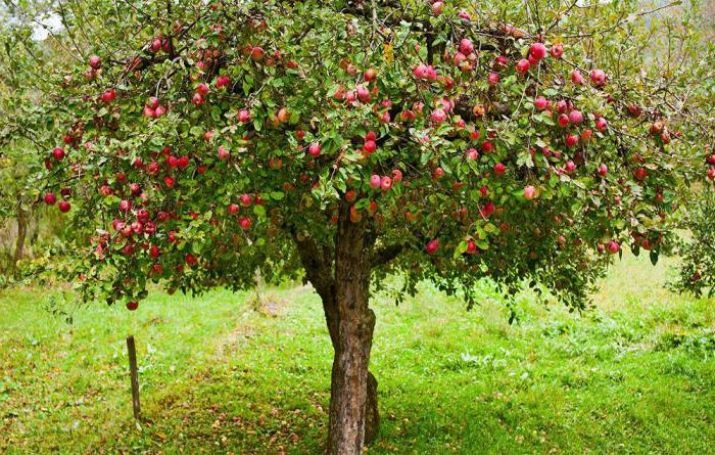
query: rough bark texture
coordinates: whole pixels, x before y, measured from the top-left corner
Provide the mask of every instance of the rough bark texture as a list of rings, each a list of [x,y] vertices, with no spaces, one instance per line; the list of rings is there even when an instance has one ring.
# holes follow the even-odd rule
[[[335,251],[320,248],[309,238],[294,237],[307,277],[322,299],[326,322],[335,354],[331,377],[331,394],[328,450],[329,454],[357,454],[361,452],[363,445],[371,443],[378,435],[380,422],[377,398],[377,380],[368,370],[369,358],[375,321],[374,313],[368,308],[369,294],[369,282],[372,260],[369,252],[372,247],[371,240],[360,226],[349,222],[349,213],[346,208],[340,219]]]
[[[365,253],[370,249],[366,235],[361,226],[350,222],[347,210],[342,210],[338,223],[335,260],[335,278],[336,302],[339,318],[337,344],[333,363],[328,453],[345,455],[360,454],[365,440],[368,402],[368,366],[376,315],[368,307],[369,295],[370,255]]]

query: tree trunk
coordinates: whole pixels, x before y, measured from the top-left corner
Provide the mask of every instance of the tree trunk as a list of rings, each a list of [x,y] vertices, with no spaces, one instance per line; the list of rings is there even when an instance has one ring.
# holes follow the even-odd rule
[[[15,249],[12,261],[12,267],[13,273],[16,269],[17,264],[24,256],[24,248],[27,235],[28,222],[27,215],[27,211],[22,206],[21,201],[18,201],[17,210],[17,233]]]
[[[362,228],[349,222],[349,212],[347,208],[341,217],[335,251],[329,248],[321,248],[310,238],[294,235],[298,251],[308,279],[322,299],[326,322],[334,352],[334,359],[331,378],[331,394],[328,450],[329,454],[347,454],[360,453],[362,446],[373,442],[378,435],[380,422],[377,397],[377,381],[374,375],[367,370],[375,320],[374,313],[368,308],[370,267],[368,250],[372,247]]]
[[[367,425],[369,404],[368,393],[370,381],[368,367],[376,315],[368,307],[369,296],[370,258],[366,251],[370,248],[363,227],[350,222],[345,209],[339,219],[335,258],[335,304],[338,316],[337,337],[332,372],[331,397],[329,419],[328,453],[344,455],[360,454],[366,438],[373,429],[367,431]]]

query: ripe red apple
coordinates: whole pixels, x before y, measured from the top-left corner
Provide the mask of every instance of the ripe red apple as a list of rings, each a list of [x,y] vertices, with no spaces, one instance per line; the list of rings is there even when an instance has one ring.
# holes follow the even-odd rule
[[[627,109],[629,113],[632,117],[637,118],[641,115],[642,111],[641,107],[636,104],[632,103],[627,106]]]
[[[202,95],[202,96],[206,96],[209,92],[210,90],[209,86],[205,83],[201,82],[196,88],[196,92]]]
[[[315,142],[314,142],[309,145],[308,150],[308,154],[314,158],[317,158],[321,153],[321,147],[319,143]]]
[[[250,57],[255,61],[260,61],[263,59],[264,55],[264,51],[261,47],[255,46],[250,51]]]
[[[191,102],[196,106],[200,106],[204,104],[205,100],[204,96],[201,93],[197,92],[192,96]]]
[[[642,167],[638,167],[638,168],[634,170],[633,174],[636,179],[640,181],[642,181],[646,179],[648,175],[648,172],[646,168]]]
[[[500,80],[500,76],[498,73],[494,72],[490,72],[488,75],[487,80],[489,85],[495,86],[499,84]]]
[[[58,206],[60,212],[65,213],[69,212],[71,208],[71,205],[69,201],[64,200],[60,200]]]
[[[242,109],[238,112],[237,117],[239,122],[244,124],[250,122],[251,120],[251,116],[250,112],[246,109]]]
[[[571,160],[568,160],[565,166],[565,171],[570,174],[571,173],[573,173],[576,169],[577,167],[575,163]]]
[[[562,44],[556,44],[551,47],[550,52],[551,56],[557,59],[560,59],[563,55],[564,50]]]
[[[219,160],[224,161],[228,160],[230,157],[230,152],[223,146],[219,146],[218,148],[217,155]]]
[[[537,110],[542,111],[546,109],[550,106],[550,102],[545,98],[542,96],[538,96],[534,101],[534,106]]]
[[[431,113],[430,118],[433,123],[438,124],[442,123],[446,120],[447,116],[446,112],[443,109],[439,108],[437,109],[436,109]]]
[[[363,150],[365,153],[370,154],[376,151],[377,146],[375,141],[373,140],[366,140],[363,146]]]
[[[577,85],[581,85],[584,83],[584,79],[582,74],[581,73],[578,69],[574,69],[571,74],[571,80],[573,84]]]
[[[93,55],[89,57],[88,62],[90,67],[95,70],[99,69],[101,66],[102,62],[100,57],[96,55]]]
[[[602,132],[606,131],[608,127],[608,123],[606,119],[602,117],[600,117],[596,119],[595,124],[596,129]]]
[[[441,1],[437,1],[432,4],[431,9],[434,16],[437,16],[441,15],[444,9],[444,3]]]
[[[576,110],[572,110],[569,114],[568,118],[569,118],[570,123],[577,125],[581,124],[583,122],[584,118],[583,114],[580,111]]]
[[[472,54],[474,51],[474,46],[473,42],[469,39],[467,38],[463,38],[460,42],[458,48],[461,53],[466,56]]]
[[[480,215],[485,218],[489,218],[496,211],[496,207],[494,203],[490,201],[480,208]]]
[[[50,192],[49,192],[44,195],[44,202],[48,205],[53,205],[56,203],[57,199],[54,193]]]
[[[364,73],[364,77],[365,81],[369,82],[374,81],[377,77],[377,71],[373,68],[368,68]]]
[[[220,89],[221,88],[227,87],[229,86],[231,81],[229,76],[225,75],[221,75],[219,76],[218,76],[215,82],[216,87]]]
[[[191,267],[192,266],[196,265],[198,262],[198,260],[193,254],[189,253],[185,255],[185,263]]]
[[[564,128],[570,125],[570,119],[568,115],[564,113],[565,114],[560,114],[557,120],[558,123],[560,127]]]
[[[388,191],[392,186],[392,180],[391,178],[387,176],[382,176],[380,184],[380,188],[384,191]]]
[[[608,172],[608,168],[606,164],[602,163],[600,165],[598,169],[598,173],[601,177],[605,178],[607,176]]]
[[[358,99],[359,100],[363,103],[367,103],[370,101],[371,97],[369,89],[364,86],[360,85],[356,87],[355,92]]]
[[[475,254],[477,251],[477,246],[475,241],[471,239],[470,238],[467,242],[466,250],[466,254]]]
[[[472,160],[476,160],[479,158],[479,154],[477,150],[474,148],[469,148],[465,153],[466,158]]]
[[[566,136],[565,141],[567,147],[572,148],[576,146],[579,142],[579,136],[571,134]]]
[[[162,50],[162,40],[160,37],[156,37],[151,40],[150,47],[149,47],[151,52],[156,53]]]
[[[131,300],[133,301],[128,301],[126,304],[126,308],[130,311],[135,311],[137,310],[139,305],[137,301]]]
[[[516,65],[516,71],[521,74],[524,74],[528,72],[530,68],[531,65],[528,59],[521,59]]]
[[[243,216],[239,218],[239,226],[244,230],[249,230],[252,226],[252,221],[249,217]]]
[[[105,90],[100,97],[102,102],[107,103],[107,104],[113,102],[116,98],[116,90],[112,88]]]
[[[614,240],[610,240],[607,245],[607,249],[610,254],[617,254],[620,250],[620,244]]]
[[[381,185],[381,178],[378,174],[373,174],[370,178],[369,182],[369,186],[373,189],[379,189]]]
[[[537,196],[537,191],[535,187],[531,185],[529,185],[524,188],[524,196],[526,200],[532,200],[536,198]]]
[[[276,116],[277,120],[281,123],[287,123],[290,118],[290,114],[287,108],[286,107],[282,107],[278,112]]]
[[[599,69],[595,69],[590,72],[590,77],[592,84],[598,87],[602,86],[605,84],[606,80],[607,77],[605,72]]]
[[[253,198],[250,194],[244,193],[239,196],[239,203],[244,207],[249,207],[253,202]]]
[[[500,176],[504,174],[506,170],[506,166],[503,163],[499,162],[495,164],[493,168],[494,171],[497,176]]]
[[[569,108],[570,103],[565,100],[561,99],[563,100],[559,100],[556,104],[556,109],[559,114],[563,114],[567,112]]]
[[[65,150],[59,147],[55,147],[52,152],[52,155],[55,160],[60,161],[65,157]]]
[[[151,109],[156,109],[159,105],[160,103],[158,98],[154,96],[150,97],[149,97],[145,105],[145,106],[150,108]]]
[[[426,243],[425,250],[429,255],[434,255],[438,250],[440,246],[440,242],[439,239],[433,239]]]
[[[537,42],[530,45],[529,51],[529,56],[538,62],[539,61],[546,57],[547,51],[546,46],[542,43]]]

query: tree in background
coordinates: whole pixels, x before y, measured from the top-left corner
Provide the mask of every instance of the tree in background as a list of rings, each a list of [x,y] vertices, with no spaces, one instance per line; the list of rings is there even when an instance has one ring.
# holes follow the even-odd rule
[[[31,53],[41,54],[42,50],[29,38],[30,30],[26,28],[0,30],[0,115],[3,119],[0,129],[0,210],[0,220],[6,221],[8,227],[14,223],[12,247],[7,262],[7,270],[13,275],[17,263],[25,256],[25,245],[33,219],[33,209],[39,193],[34,178],[40,169],[37,157],[41,150],[45,150],[51,142],[55,130],[42,107],[37,101],[41,97],[37,81],[36,62],[32,60]]]
[[[88,0],[66,4],[59,11],[66,29],[61,41],[81,63],[58,79],[53,118],[65,127],[44,156],[44,202],[72,218],[67,225],[83,255],[74,272],[87,299],[102,297],[135,310],[153,281],[175,290],[199,292],[217,286],[241,289],[253,287],[257,269],[268,282],[302,275],[320,295],[334,353],[329,420],[328,452],[354,454],[376,436],[379,424],[376,378],[368,369],[375,319],[368,299],[390,273],[400,275],[404,285],[396,294],[413,293],[423,279],[474,304],[474,283],[487,277],[512,294],[525,287],[544,290],[577,310],[586,306],[588,291],[625,244],[649,251],[653,260],[666,250],[677,210],[693,179],[705,180],[693,133],[682,128],[689,118],[677,102],[681,87],[667,82],[674,78],[645,59],[642,41],[651,33],[635,0],[584,6],[504,1],[490,3],[426,1],[245,1],[124,3]]]

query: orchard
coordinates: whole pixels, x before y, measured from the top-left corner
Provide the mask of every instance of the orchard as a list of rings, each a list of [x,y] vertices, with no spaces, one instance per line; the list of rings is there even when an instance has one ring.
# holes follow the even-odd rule
[[[678,86],[664,85],[658,64],[632,48],[639,37],[632,24],[642,18],[637,2],[615,2],[585,8],[551,1],[525,11],[514,2],[406,1],[269,1],[153,2],[137,7],[95,0],[89,17],[67,20],[67,32],[77,47],[77,63],[58,78],[53,119],[61,128],[54,144],[44,151],[41,202],[64,214],[79,257],[73,273],[87,300],[101,299],[139,312],[153,282],[175,291],[199,293],[214,287],[253,288],[257,275],[268,282],[298,277],[310,283],[319,295],[334,352],[327,452],[357,455],[378,436],[377,374],[369,370],[375,320],[369,296],[384,289],[387,276],[396,276],[402,285],[396,296],[413,295],[424,280],[474,306],[476,282],[488,277],[508,296],[527,286],[575,309],[585,309],[593,284],[625,249],[648,254],[653,262],[670,250],[678,213],[694,188],[711,192],[715,161],[703,148],[713,132],[693,126],[691,114],[678,101]]]

